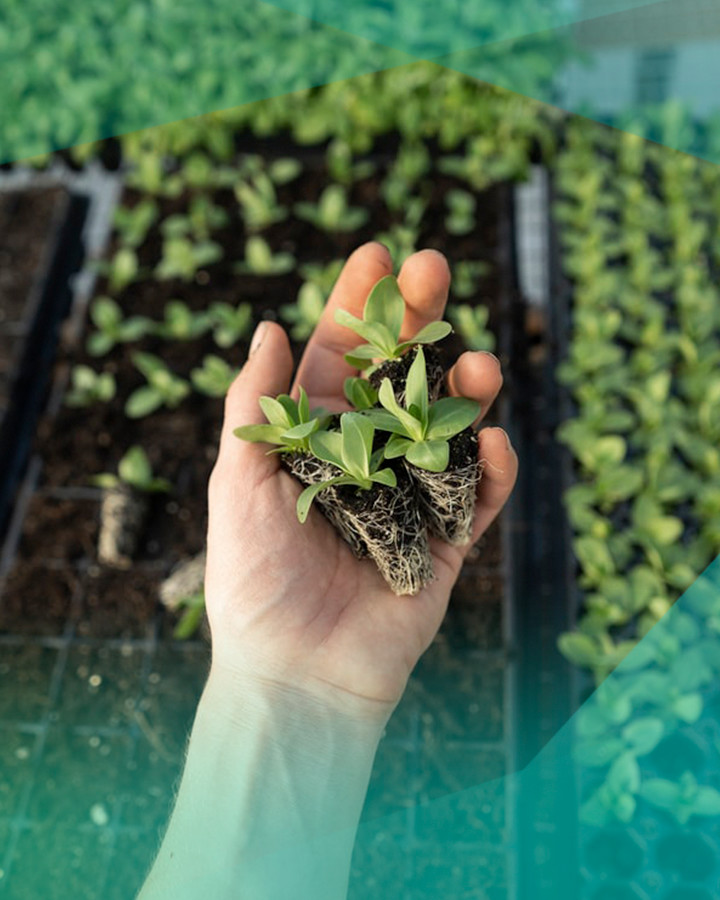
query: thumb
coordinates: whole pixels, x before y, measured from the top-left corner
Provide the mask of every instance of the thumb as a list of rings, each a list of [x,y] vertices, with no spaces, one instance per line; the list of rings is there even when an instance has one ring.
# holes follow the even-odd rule
[[[251,443],[240,439],[233,434],[234,429],[242,425],[265,423],[265,418],[259,405],[259,398],[264,395],[275,396],[288,390],[293,366],[293,360],[287,336],[281,326],[269,321],[262,321],[253,335],[248,360],[232,383],[225,398],[224,418],[216,467],[225,471],[230,475],[249,469],[261,477],[276,470],[279,464],[277,455],[267,456],[268,445]]]

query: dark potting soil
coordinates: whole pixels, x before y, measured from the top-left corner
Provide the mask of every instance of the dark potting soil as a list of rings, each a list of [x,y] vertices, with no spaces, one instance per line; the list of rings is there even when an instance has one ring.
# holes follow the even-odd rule
[[[368,376],[368,380],[375,389],[379,389],[384,379],[389,377],[396,397],[402,404],[405,393],[405,386],[409,370],[416,357],[419,347],[411,349],[398,359],[387,360]],[[445,376],[446,366],[442,349],[434,345],[427,345],[422,347],[425,358],[428,384],[428,393],[431,400],[437,399],[441,394]]]
[[[456,471],[464,468],[478,461],[478,442],[476,434],[471,426],[449,440],[449,444],[450,450],[447,471]]]
[[[126,418],[123,411],[127,396],[144,382],[132,363],[131,354],[137,350],[158,354],[178,376],[185,378],[212,352],[239,368],[247,355],[249,335],[229,350],[218,350],[209,334],[189,342],[169,342],[150,335],[132,345],[116,345],[104,358],[91,357],[81,346],[61,345],[56,371],[81,363],[116,375],[119,390],[113,401],[83,409],[62,407],[55,417],[46,416],[38,428],[34,449],[42,458],[40,485],[43,491],[72,487],[87,488],[89,475],[113,471],[130,445],[140,444],[147,452],[155,473],[171,480],[175,488],[170,496],[155,498],[138,553],[138,566],[148,565],[137,590],[130,590],[129,573],[100,568],[98,577],[82,577],[76,607],[88,612],[74,624],[78,633],[101,636],[142,633],[157,611],[157,586],[177,562],[202,550],[205,541],[207,480],[216,456],[224,401],[192,393],[177,410],[162,410],[140,421]],[[97,501],[63,501],[48,494],[34,500],[23,533],[20,552],[0,599],[3,630],[24,631],[24,623],[39,633],[56,633],[70,608],[69,592],[56,586],[76,582],[75,573],[96,565]],[[224,247],[223,259],[199,271],[193,280],[154,281],[149,277],[127,287],[117,298],[126,315],[141,314],[160,322],[167,301],[180,298],[193,310],[205,310],[211,302],[251,302],[254,324],[263,318],[278,319],[280,306],[294,301],[302,279],[297,271],[281,276],[238,275],[233,265],[243,258],[247,233],[239,220],[233,192],[219,189],[212,197],[230,216],[229,224],[210,236]],[[289,208],[288,218],[261,233],[276,252],[293,252],[300,263],[323,262],[342,257],[391,224],[392,217],[380,199],[381,172],[352,186],[349,202],[372,210],[369,224],[352,233],[326,233],[292,215],[293,203],[316,199],[329,181],[324,167],[307,168],[298,180],[278,188],[279,201]],[[479,208],[486,213],[473,234],[449,240],[444,232],[445,192],[461,183],[440,174],[427,180],[429,203],[417,245],[442,250],[450,260],[477,259],[491,264],[479,285],[477,298],[490,303],[490,328],[499,328],[499,310],[492,298],[499,296],[498,224],[503,197],[501,189],[487,191]],[[503,581],[490,563],[481,580],[470,583],[465,575],[458,584],[459,596],[500,610]],[[157,222],[138,251],[141,266],[149,273],[162,258],[162,234]],[[159,200],[161,221],[173,212],[184,212],[189,197]],[[500,553],[497,531],[483,537],[483,556],[487,561]],[[452,360],[464,349],[457,334],[442,342]],[[140,201],[141,195],[128,189],[123,203],[130,206]],[[297,361],[303,346],[293,343],[293,351]],[[55,559],[52,567],[42,568],[40,560]],[[108,292],[102,278],[95,294]],[[48,218],[36,210],[33,224]],[[121,601],[126,582],[131,600]],[[112,584],[116,586],[118,601],[112,601]],[[369,499],[355,496],[352,502],[367,503]],[[49,600],[56,589],[60,596],[50,604]],[[26,256],[31,240],[22,245]],[[168,634],[163,623],[159,633]]]

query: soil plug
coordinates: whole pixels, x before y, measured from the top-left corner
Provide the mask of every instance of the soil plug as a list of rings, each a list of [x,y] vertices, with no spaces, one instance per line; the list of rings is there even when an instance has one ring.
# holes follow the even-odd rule
[[[482,474],[482,467],[478,462],[478,447],[477,436],[469,428],[449,440],[450,450],[448,466],[444,472],[433,472],[406,462],[408,473],[417,488],[421,511],[431,534],[453,545],[463,545],[471,539],[477,488]]]
[[[171,486],[167,480],[153,477],[151,467],[143,448],[133,445],[118,463],[118,474],[103,473],[92,478],[91,483],[103,488],[104,492],[100,513],[101,518],[98,545],[98,560],[103,564],[126,569],[130,564],[138,543],[149,507],[148,494],[169,491]]]

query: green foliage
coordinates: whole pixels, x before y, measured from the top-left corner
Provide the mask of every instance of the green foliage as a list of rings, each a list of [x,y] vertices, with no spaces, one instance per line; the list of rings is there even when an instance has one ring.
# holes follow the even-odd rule
[[[213,338],[218,347],[225,349],[233,346],[248,334],[252,323],[252,306],[246,302],[239,303],[237,307],[233,307],[229,304],[221,302],[214,302],[209,307],[208,316],[213,333]]]
[[[259,171],[247,180],[237,182],[234,187],[236,199],[240,205],[242,218],[248,231],[255,232],[263,230],[274,224],[287,218],[288,212],[286,208],[278,203],[276,190],[272,179],[266,172]]]
[[[73,407],[82,407],[89,406],[96,402],[108,402],[114,398],[116,391],[116,382],[113,374],[108,372],[98,373],[86,365],[77,365],[72,368],[71,377],[72,385],[65,398],[65,405]]]
[[[294,204],[293,211],[297,217],[309,222],[319,229],[328,232],[348,232],[355,231],[367,222],[369,214],[366,210],[350,207],[346,189],[343,185],[332,184],[325,188],[316,204],[305,202]]]
[[[476,199],[470,192],[460,189],[454,189],[446,192],[445,199],[448,210],[445,220],[445,227],[449,234],[460,236],[469,234],[475,226]]]
[[[161,280],[168,280],[176,278],[186,281],[192,281],[199,270],[221,259],[222,255],[222,249],[220,245],[208,240],[194,241],[186,237],[178,236],[167,237],[163,241],[162,259],[154,271],[155,277]]]
[[[164,321],[155,325],[153,331],[157,335],[167,340],[182,341],[192,340],[207,332],[211,326],[211,322],[207,312],[194,312],[181,300],[169,300],[164,307]]]
[[[451,290],[453,297],[459,299],[467,299],[476,295],[481,278],[491,269],[488,264],[478,260],[463,260],[454,264],[452,277]]]
[[[142,418],[164,406],[174,410],[190,392],[190,384],[172,373],[161,359],[153,354],[137,352],[132,355],[133,363],[144,376],[147,383],[133,392],[128,398],[125,405],[125,414],[131,418]]]
[[[475,351],[495,351],[496,343],[496,337],[487,327],[489,312],[488,308],[483,306],[474,307],[469,305],[451,305],[448,309],[448,316],[468,349]]]
[[[188,238],[198,242],[208,241],[211,233],[227,224],[228,216],[223,208],[213,203],[208,196],[202,194],[193,196],[190,200],[187,215],[179,213],[170,216],[163,221],[161,228],[163,235],[167,238]]]
[[[261,397],[259,402],[269,424],[245,425],[234,429],[233,434],[240,439],[255,442],[265,442],[275,445],[275,449],[269,452],[308,452],[310,448],[310,436],[326,426],[329,416],[324,409],[310,409],[306,392],[300,386],[298,402],[284,393],[275,398],[265,396]]]
[[[221,397],[225,396],[233,380],[237,374],[237,370],[233,369],[226,361],[214,355],[206,355],[203,360],[202,367],[193,369],[190,376],[193,385],[197,391],[211,397]]]
[[[390,468],[380,468],[383,458],[382,449],[373,452],[373,445],[375,428],[369,419],[359,413],[350,412],[342,415],[340,421],[341,431],[317,431],[309,436],[310,450],[316,457],[337,467],[342,474],[308,487],[300,495],[297,502],[297,516],[301,524],[305,522],[313,501],[319,492],[333,485],[345,485],[368,491],[376,484],[393,487],[397,484],[395,473]]]
[[[256,235],[247,239],[245,246],[245,260],[235,265],[235,271],[242,274],[250,274],[262,276],[279,275],[285,274],[293,270],[296,264],[295,258],[291,253],[283,252],[273,254],[271,247],[262,237]]]
[[[386,360],[399,358],[410,347],[417,344],[434,343],[448,335],[453,330],[447,322],[434,322],[427,325],[410,340],[400,342],[400,334],[405,311],[405,304],[395,276],[389,275],[378,281],[369,294],[364,307],[362,321],[345,310],[336,310],[335,319],[337,323],[349,328],[365,339],[366,343],[360,345],[345,356],[346,361],[357,368],[364,369],[368,368],[374,359]]]
[[[181,611],[181,616],[173,631],[173,638],[180,640],[186,640],[192,637],[200,626],[205,612],[205,598],[204,591],[203,590],[182,599],[179,603],[177,608]]]
[[[90,317],[96,329],[89,337],[86,344],[87,352],[93,356],[101,356],[107,354],[116,344],[137,341],[151,332],[154,326],[149,317],[135,316],[124,318],[122,310],[116,301],[108,297],[98,297],[90,305]]]
[[[154,476],[147,455],[141,446],[133,445],[119,461],[117,474],[103,473],[91,478],[93,484],[106,489],[112,489],[124,484],[142,493],[169,492],[172,488],[171,483],[165,479]]]
[[[122,246],[115,253],[109,263],[99,264],[98,268],[101,273],[106,275],[108,282],[108,288],[111,293],[115,294],[119,293],[140,277],[140,269],[137,255],[131,246]]]
[[[360,411],[368,410],[377,405],[378,399],[378,391],[365,379],[351,376],[345,379],[344,384],[344,395],[354,409]]]
[[[159,213],[158,205],[152,197],[146,197],[132,208],[120,206],[115,210],[114,217],[115,228],[123,245],[132,248],[136,248],[144,242],[150,229],[156,223]]]
[[[292,325],[290,333],[292,338],[297,341],[304,341],[311,335],[320,318],[325,307],[326,298],[319,286],[312,282],[306,282],[300,287],[295,304],[289,304],[281,306],[280,315],[284,322]]]
[[[319,262],[317,263],[304,263],[299,266],[300,275],[308,282],[315,284],[322,292],[325,296],[329,296],[339,276],[344,264],[344,260],[340,259],[336,259],[326,263]]]
[[[449,459],[449,439],[467,428],[478,417],[480,410],[479,404],[465,398],[442,398],[433,403],[429,402],[426,370],[424,354],[420,347],[408,373],[405,391],[405,408],[401,407],[395,398],[390,380],[385,377],[378,392],[378,399],[384,410],[371,410],[367,413],[377,428],[391,433],[391,437],[384,449],[385,459],[403,457],[417,467],[436,472],[446,471]]]

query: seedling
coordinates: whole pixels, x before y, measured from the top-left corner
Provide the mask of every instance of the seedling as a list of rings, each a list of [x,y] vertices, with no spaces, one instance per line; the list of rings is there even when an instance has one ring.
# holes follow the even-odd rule
[[[471,232],[475,224],[475,218],[476,202],[474,196],[469,192],[459,189],[455,189],[447,192],[445,196],[448,212],[445,221],[445,226],[448,232],[453,235],[465,235]]]
[[[328,186],[322,193],[317,204],[305,202],[299,203],[294,206],[294,212],[297,217],[309,222],[319,229],[328,232],[350,232],[362,227],[368,219],[369,214],[366,210],[349,206],[346,189],[342,185],[334,184]]]
[[[242,302],[235,307],[223,302],[215,302],[210,305],[208,313],[213,333],[213,339],[217,346],[225,349],[231,347],[248,334],[252,319],[252,307],[248,302]]]
[[[196,632],[202,621],[205,611],[205,600],[204,589],[181,599],[177,605],[176,609],[181,612],[180,618],[173,630],[173,638],[180,640],[187,640]]]
[[[180,237],[191,237],[199,241],[207,240],[213,231],[224,226],[228,220],[227,214],[223,208],[213,203],[209,197],[201,194],[193,197],[190,202],[187,216],[179,213],[172,215],[163,221],[161,228],[164,236],[169,238]]]
[[[122,310],[116,301],[108,297],[98,297],[92,303],[90,309],[90,318],[98,330],[89,336],[86,345],[87,352],[93,356],[99,356],[107,354],[116,344],[139,340],[153,330],[153,323],[149,318],[141,316],[134,316],[124,319]]]
[[[190,386],[186,381],[173,374],[159,357],[148,353],[135,352],[132,356],[134,364],[146,378],[147,384],[134,391],[129,397],[125,406],[125,414],[131,418],[141,418],[164,406],[174,410],[190,392]]]
[[[211,241],[202,241],[196,242],[184,237],[167,237],[163,243],[163,252],[162,259],[153,272],[159,280],[169,280],[175,278],[179,278],[185,281],[191,281],[196,275],[198,270],[217,261],[222,258],[222,249],[220,245]]]
[[[142,447],[134,445],[125,454],[118,463],[117,474],[107,473],[101,473],[91,478],[91,483],[104,489],[114,489],[124,485],[142,493],[148,493],[169,492],[172,488],[171,483],[166,479],[154,476],[148,457]]]
[[[307,263],[299,266],[300,275],[308,282],[315,284],[322,291],[325,296],[329,296],[342,269],[344,262],[342,259],[336,259],[326,263]]]
[[[108,402],[114,398],[116,391],[116,382],[113,374],[108,372],[98,373],[89,367],[82,365],[76,365],[71,372],[72,386],[65,399],[66,406],[81,407],[89,406],[96,402]]]
[[[297,402],[288,395],[282,394],[275,398],[264,396],[258,400],[269,424],[247,425],[236,428],[233,433],[241,439],[253,442],[266,442],[276,445],[275,449],[268,452],[290,453],[310,451],[310,437],[326,425],[329,415],[322,409],[310,409],[307,395],[302,386],[299,390],[299,398]]]
[[[158,204],[151,198],[146,198],[132,208],[124,207],[117,207],[114,216],[114,224],[123,244],[128,247],[135,248],[144,242],[150,229],[157,219],[159,214]]]
[[[330,177],[346,186],[350,186],[354,182],[369,177],[374,173],[376,166],[371,160],[356,160],[351,147],[346,141],[337,137],[328,147],[326,155],[327,166]]]
[[[269,244],[259,236],[253,236],[248,239],[245,245],[245,260],[235,265],[235,271],[241,274],[251,274],[260,276],[279,275],[292,271],[296,263],[294,256],[290,253],[282,253],[273,254]]]
[[[453,267],[453,273],[451,289],[453,296],[459,299],[466,299],[474,296],[477,292],[479,282],[481,277],[487,273],[489,269],[488,264],[478,260],[465,260],[456,263]]]
[[[397,487],[397,477],[390,468],[380,468],[383,457],[382,448],[372,453],[375,428],[371,421],[357,413],[344,413],[340,418],[341,432],[319,431],[309,437],[310,448],[316,457],[337,467],[341,474],[319,483],[308,486],[298,498],[296,508],[298,520],[302,523],[306,521],[312,502],[319,492],[333,486],[347,485],[362,490],[370,490],[375,484]]]
[[[415,466],[433,472],[444,472],[448,466],[450,450],[449,439],[463,431],[476,419],[480,411],[480,404],[466,398],[444,398],[430,404],[424,354],[421,348],[408,373],[405,396],[405,408],[401,407],[397,401],[389,379],[384,379],[378,393],[378,399],[384,410],[376,410],[368,414],[377,427],[393,434],[383,451],[386,459],[404,458]]]
[[[193,369],[190,376],[193,386],[201,393],[211,397],[221,397],[225,396],[237,372],[224,360],[214,355],[208,355],[204,357],[202,367]]]
[[[337,310],[335,314],[336,322],[354,331],[368,342],[358,346],[345,356],[345,360],[358,369],[367,369],[375,359],[386,360],[398,359],[412,345],[433,343],[447,336],[452,330],[451,324],[444,322],[433,322],[425,326],[409,340],[400,341],[400,334],[405,312],[405,304],[395,276],[388,275],[378,281],[371,291],[364,306],[362,320],[343,310]]]
[[[275,187],[269,175],[263,172],[259,172],[246,181],[237,182],[234,189],[236,198],[241,208],[242,218],[248,231],[253,232],[261,231],[278,222],[287,218],[288,212],[286,208],[278,203]]]
[[[109,290],[113,293],[119,293],[130,284],[139,278],[140,272],[139,262],[135,250],[129,246],[119,247],[109,263],[98,263],[98,269],[107,275]]]
[[[377,389],[366,380],[362,378],[352,376],[345,379],[344,386],[344,393],[346,398],[355,410],[361,411],[371,409],[377,404],[378,396]]]
[[[283,320],[292,325],[290,335],[296,341],[306,340],[311,334],[319,321],[325,306],[325,296],[320,288],[312,282],[305,282],[299,290],[295,304],[283,305],[280,309],[280,314]]]
[[[487,307],[480,306],[476,307],[464,304],[449,307],[448,314],[458,332],[462,338],[466,347],[470,350],[477,351],[494,351],[496,344],[495,335],[487,329],[489,311]]]
[[[169,300],[164,307],[164,321],[154,326],[154,333],[167,340],[184,341],[192,340],[207,332],[212,325],[207,312],[194,312],[181,300]]]

